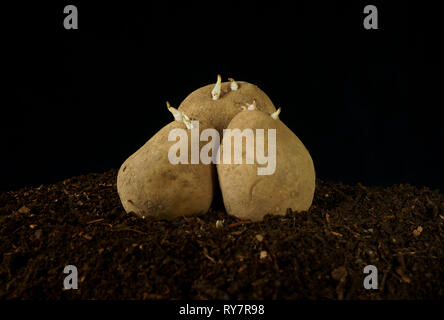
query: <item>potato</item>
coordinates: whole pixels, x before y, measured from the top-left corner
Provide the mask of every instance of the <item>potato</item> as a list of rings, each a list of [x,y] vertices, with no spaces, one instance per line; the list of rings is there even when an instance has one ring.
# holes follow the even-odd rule
[[[186,114],[191,118],[199,120],[204,120],[211,124],[221,135],[223,129],[225,129],[236,114],[245,109],[245,104],[250,103],[255,99],[257,109],[270,113],[275,112],[276,109],[268,96],[257,86],[250,83],[241,81],[237,82],[232,79],[228,82],[221,82],[221,78],[219,74],[216,85],[211,84],[198,89],[188,95],[180,105],[178,109]]]
[[[261,221],[266,214],[273,214],[284,215],[289,207],[295,211],[309,210],[313,199],[315,187],[315,171],[311,156],[301,141],[283,122],[278,119],[280,109],[271,116],[259,110],[248,110],[238,113],[228,125],[228,129],[239,129],[246,134],[243,130],[251,127],[254,138],[253,148],[247,148],[246,137],[241,144],[236,144],[234,137],[226,131],[219,149],[220,163],[216,166],[225,207],[228,213],[242,219],[250,219],[254,221]],[[262,161],[257,152],[263,149],[263,155],[268,155],[268,162]],[[260,147],[260,132],[255,129],[264,129],[262,142],[265,147]],[[241,164],[234,163],[236,150],[241,157]],[[270,135],[270,129],[275,129],[275,140]],[[231,140],[231,148],[227,147],[228,140]],[[275,166],[273,167],[273,155],[275,155]],[[227,152],[231,149],[231,155]],[[250,164],[246,164],[249,159]],[[226,157],[224,161],[224,152]]]
[[[118,173],[117,182],[117,189],[122,204],[126,212],[133,212],[140,216],[145,217],[149,216],[161,219],[172,219],[179,216],[206,213],[210,206],[213,198],[215,173],[214,165],[204,165],[200,161],[196,164],[191,164],[191,134],[180,112],[173,108],[169,107],[176,119],[164,127],[123,163]],[[172,129],[185,129],[189,133],[184,141],[187,145],[188,164],[172,164],[169,160],[170,147],[179,142],[167,140]],[[199,122],[199,132],[210,127],[203,122]]]

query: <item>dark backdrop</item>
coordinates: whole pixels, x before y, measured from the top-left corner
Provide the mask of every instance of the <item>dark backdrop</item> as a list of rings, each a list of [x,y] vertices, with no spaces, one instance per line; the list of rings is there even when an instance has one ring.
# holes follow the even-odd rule
[[[138,5],[125,2],[95,5],[70,1],[57,5],[21,3],[3,10],[7,23],[4,52],[9,53],[5,65],[11,72],[4,76],[7,82],[2,104],[0,140],[2,152],[0,166],[0,190],[16,189],[23,186],[51,183],[70,176],[116,168],[172,118],[165,108],[166,99],[176,106],[192,91],[215,80],[217,74],[257,84],[268,94],[276,106],[282,106],[281,119],[300,137],[312,155],[319,178],[352,183],[361,182],[368,185],[387,185],[395,183],[409,183],[443,189],[443,76],[442,72],[443,34],[438,9],[420,2],[385,3],[371,2],[298,1],[294,4],[273,1],[263,4],[248,1],[188,2],[175,4],[165,1]],[[63,6],[75,3],[79,11],[79,30],[63,29]],[[364,30],[363,23],[365,4],[378,5],[380,30]]]

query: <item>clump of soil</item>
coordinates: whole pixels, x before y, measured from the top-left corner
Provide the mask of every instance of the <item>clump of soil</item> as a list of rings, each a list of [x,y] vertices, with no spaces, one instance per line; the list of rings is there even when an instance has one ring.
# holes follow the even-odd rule
[[[393,299],[442,298],[444,294],[444,196],[437,191],[405,185],[398,185],[386,188],[379,187],[351,186],[318,180],[314,201],[310,211],[301,213],[288,212],[285,216],[266,216],[263,222],[253,223],[228,216],[219,203],[205,215],[166,221],[139,218],[132,214],[126,214],[121,206],[116,190],[116,170],[99,174],[93,174],[72,178],[56,184],[0,194],[0,299],[45,299],[269,299],[325,298],[330,299]],[[63,290],[63,281],[66,276],[63,272],[65,265],[75,265],[78,270],[79,290]],[[375,265],[378,269],[378,290],[366,290],[363,286],[365,265]]]

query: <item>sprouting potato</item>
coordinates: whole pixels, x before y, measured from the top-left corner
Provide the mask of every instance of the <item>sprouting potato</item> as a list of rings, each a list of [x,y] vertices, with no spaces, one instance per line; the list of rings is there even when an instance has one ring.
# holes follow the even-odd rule
[[[225,133],[219,149],[220,160],[224,158],[224,152],[228,161],[222,161],[216,166],[225,207],[228,213],[242,219],[250,219],[254,221],[261,221],[266,214],[274,214],[283,215],[289,207],[295,211],[301,211],[308,210],[312,202],[315,189],[315,170],[311,156],[301,141],[278,117],[280,108],[271,115],[255,109],[254,106],[237,114],[228,125],[228,129],[238,129],[245,134],[251,128],[254,139],[253,148],[247,148],[247,138],[240,138],[244,139],[242,144],[236,144],[232,135]],[[235,162],[236,147],[242,161]],[[226,147],[229,138],[231,142],[231,147]],[[275,129],[275,140],[271,133]],[[257,129],[264,129],[262,134]],[[263,141],[261,146],[261,135]]]
[[[189,162],[186,164],[182,163],[172,164],[169,158],[170,147],[178,142],[169,140],[170,132],[174,129],[184,129],[190,131],[190,122],[188,117],[167,103],[168,108],[176,119],[164,127],[123,163],[118,173],[117,182],[117,189],[122,204],[126,212],[133,212],[140,216],[145,217],[149,216],[161,219],[172,219],[179,216],[206,213],[210,206],[213,198],[214,188],[215,170],[213,165],[207,165],[200,162],[194,164]],[[187,134],[188,146],[188,159],[190,159],[191,146],[191,135]],[[199,132],[210,127],[202,120],[199,124]]]
[[[199,120],[204,120],[210,123],[222,135],[222,130],[226,128],[235,115],[244,109],[246,103],[251,103],[255,98],[257,109],[270,113],[275,112],[276,109],[268,96],[257,86],[247,82],[239,81],[229,78],[229,82],[222,82],[219,74],[216,84],[211,84],[198,89],[188,95],[180,105],[178,109],[186,114],[191,118]]]

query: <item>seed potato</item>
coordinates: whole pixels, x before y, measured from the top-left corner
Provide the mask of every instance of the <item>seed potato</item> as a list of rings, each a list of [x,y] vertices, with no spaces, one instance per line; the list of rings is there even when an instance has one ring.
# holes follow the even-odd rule
[[[178,141],[167,141],[170,131],[177,128],[188,130],[188,159],[191,159],[191,136],[190,131],[182,120],[180,112],[173,108],[168,107],[175,117],[181,120],[175,120],[164,127],[123,163],[118,173],[117,182],[117,189],[122,204],[126,212],[133,212],[142,217],[148,216],[161,219],[172,219],[179,216],[186,216],[196,214],[206,213],[210,207],[213,198],[214,190],[215,169],[213,165],[197,164],[180,164],[171,164],[168,157],[170,147]],[[199,132],[210,127],[203,122],[199,122]]]
[[[228,125],[228,130],[237,128],[241,130],[252,128],[254,133],[255,143],[257,135],[255,129],[264,129],[264,153],[267,154],[268,146],[268,129],[276,129],[276,164],[274,173],[269,175],[258,175],[258,168],[266,166],[258,164],[256,156],[256,146],[254,150],[254,164],[246,164],[247,153],[245,139],[242,145],[242,164],[234,164],[234,138],[231,145],[231,164],[221,163],[217,164],[217,171],[225,207],[228,213],[242,219],[250,219],[254,221],[261,221],[266,214],[275,214],[282,215],[286,213],[287,208],[297,211],[309,210],[313,199],[315,188],[315,171],[312,159],[308,151],[300,140],[282,121],[278,119],[279,109],[272,117],[267,113],[257,110],[246,110],[237,114]],[[222,160],[224,151],[223,146],[231,136],[224,135],[219,151]]]
[[[236,114],[246,108],[246,104],[251,103],[254,99],[256,102],[256,108],[265,112],[270,113],[277,111],[270,99],[260,88],[253,84],[242,81],[235,81],[231,79],[227,82],[222,82],[219,75],[217,85],[211,84],[198,89],[188,95],[180,105],[178,109],[186,114],[191,118],[199,120],[204,120],[211,124],[221,135],[223,129],[225,129]]]

